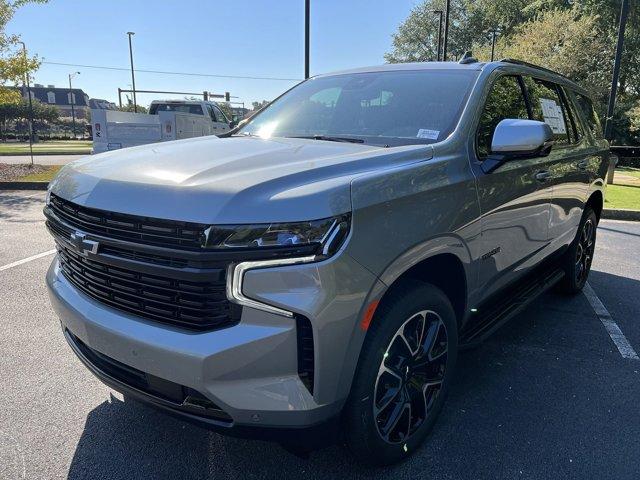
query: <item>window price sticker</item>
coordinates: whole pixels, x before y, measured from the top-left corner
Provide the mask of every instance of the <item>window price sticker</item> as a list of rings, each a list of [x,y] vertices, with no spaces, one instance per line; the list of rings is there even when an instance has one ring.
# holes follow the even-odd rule
[[[566,127],[561,107],[556,101],[552,99],[541,98],[539,99],[542,111],[544,122],[548,124],[554,134],[566,134]]]
[[[437,130],[423,129],[419,129],[418,133],[416,134],[417,138],[422,138],[426,139],[437,140],[440,132]]]

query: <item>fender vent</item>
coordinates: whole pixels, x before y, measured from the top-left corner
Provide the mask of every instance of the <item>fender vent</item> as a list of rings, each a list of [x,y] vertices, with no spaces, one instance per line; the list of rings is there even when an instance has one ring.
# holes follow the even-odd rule
[[[298,371],[300,379],[307,388],[311,394],[313,394],[314,380],[314,345],[313,330],[310,322],[306,317],[296,316],[297,337],[298,349]]]

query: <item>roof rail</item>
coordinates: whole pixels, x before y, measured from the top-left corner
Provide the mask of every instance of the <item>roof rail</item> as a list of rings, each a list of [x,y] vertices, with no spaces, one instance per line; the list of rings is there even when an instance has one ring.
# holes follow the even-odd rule
[[[478,61],[477,59],[472,56],[472,52],[470,51],[465,51],[462,57],[459,61],[458,63],[461,64],[466,64],[477,63]]]
[[[533,68],[547,72],[556,75],[560,76],[564,78],[573,82],[570,78],[565,75],[553,70],[531,63],[516,59],[508,58],[498,60],[501,62],[514,64]]]

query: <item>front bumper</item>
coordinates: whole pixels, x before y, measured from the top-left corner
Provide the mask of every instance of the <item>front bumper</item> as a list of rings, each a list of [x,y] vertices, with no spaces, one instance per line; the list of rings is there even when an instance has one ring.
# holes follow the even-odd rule
[[[244,294],[309,318],[313,329],[315,353],[315,383],[312,395],[298,375],[296,319],[245,307],[239,324],[222,330],[207,332],[195,332],[164,325],[113,309],[91,299],[74,288],[60,272],[55,259],[46,276],[52,303],[59,317],[68,340],[74,337],[91,349],[118,362],[151,375],[196,391],[217,405],[231,419],[228,423],[203,419],[212,426],[227,433],[253,431],[265,426],[280,429],[307,427],[320,424],[337,417],[348,394],[364,333],[358,327],[358,318],[368,299],[381,294],[382,286],[374,276],[344,253],[324,262],[248,271],[245,276]],[[199,416],[165,405],[121,382],[115,383],[75,347],[80,359],[105,383],[189,420],[202,420]]]

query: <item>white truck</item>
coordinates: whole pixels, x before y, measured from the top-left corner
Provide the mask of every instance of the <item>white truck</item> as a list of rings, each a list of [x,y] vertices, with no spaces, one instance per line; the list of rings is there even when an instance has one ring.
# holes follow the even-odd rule
[[[230,122],[220,108],[215,102],[203,101],[175,100],[155,100],[150,104],[149,114],[145,114],[98,109],[91,109],[93,148],[92,153],[101,153],[106,151],[151,143],[224,133],[234,126],[234,122]]]

